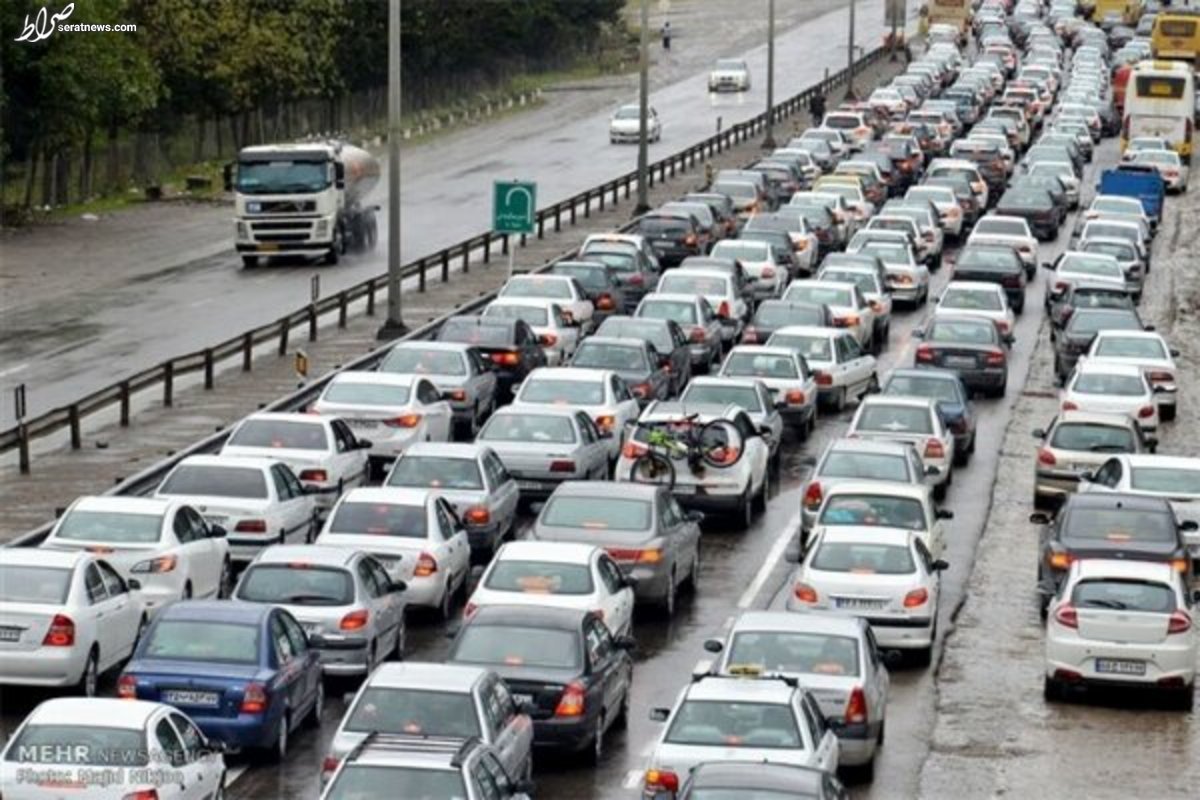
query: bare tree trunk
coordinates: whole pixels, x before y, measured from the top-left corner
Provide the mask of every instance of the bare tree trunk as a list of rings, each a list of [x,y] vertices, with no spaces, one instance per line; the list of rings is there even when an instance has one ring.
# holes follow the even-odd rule
[[[106,182],[108,191],[115,191],[120,185],[121,180],[120,173],[120,157],[118,143],[119,128],[115,122],[110,122],[107,128]]]
[[[193,156],[192,161],[198,163],[204,161],[204,150],[206,130],[206,119],[201,115],[196,115],[194,119],[195,125],[195,136],[193,148]]]
[[[24,200],[23,205],[27,208],[31,206],[33,199],[33,195],[37,172],[38,160],[38,145],[34,142],[30,147],[26,157],[25,172],[25,183]]]
[[[148,155],[149,137],[147,132],[143,130],[137,130],[134,136],[134,150],[131,177],[134,183],[140,186],[144,186],[148,184],[150,177],[148,162]]]
[[[236,113],[229,114],[229,123],[234,150],[240,150],[243,145],[243,140],[239,126],[240,119],[240,115]]]
[[[224,157],[224,139],[222,129],[222,125],[220,117],[214,115],[213,121],[213,125],[215,133],[216,156],[219,160]]]
[[[43,207],[50,206],[53,200],[53,185],[55,161],[55,153],[51,152],[47,146],[43,146],[42,151],[42,157],[43,163],[41,187],[41,204]]]
[[[264,125],[264,114],[263,107],[260,103],[254,110],[254,122],[256,127],[257,135],[255,143],[260,144],[267,141]]]
[[[70,181],[71,149],[65,147],[57,154],[56,167],[54,173],[54,205],[67,205],[70,200]]]
[[[94,132],[90,127],[86,132],[83,144],[82,155],[78,185],[79,189],[78,193],[80,199],[85,201],[92,196],[93,143]]]

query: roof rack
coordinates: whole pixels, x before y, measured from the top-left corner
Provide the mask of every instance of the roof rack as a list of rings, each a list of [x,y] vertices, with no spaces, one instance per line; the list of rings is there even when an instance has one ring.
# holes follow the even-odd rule
[[[373,731],[353,747],[345,760],[350,761],[356,759],[368,748],[376,751],[395,752],[451,753],[451,766],[459,767],[466,755],[481,741],[477,736],[462,737],[388,733]]]

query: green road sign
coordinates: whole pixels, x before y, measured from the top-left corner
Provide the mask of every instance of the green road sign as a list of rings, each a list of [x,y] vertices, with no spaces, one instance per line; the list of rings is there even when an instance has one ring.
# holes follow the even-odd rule
[[[536,183],[515,181],[495,181],[493,196],[493,229],[499,233],[514,233],[527,234],[535,231],[536,197]]]

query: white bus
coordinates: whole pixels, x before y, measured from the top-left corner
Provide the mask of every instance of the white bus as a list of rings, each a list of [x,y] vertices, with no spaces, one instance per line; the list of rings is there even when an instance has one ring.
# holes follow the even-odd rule
[[[1165,138],[1184,161],[1190,163],[1196,100],[1192,67],[1182,62],[1157,60],[1140,62],[1134,68],[1126,87],[1121,143],[1122,152],[1131,138],[1153,136]]]

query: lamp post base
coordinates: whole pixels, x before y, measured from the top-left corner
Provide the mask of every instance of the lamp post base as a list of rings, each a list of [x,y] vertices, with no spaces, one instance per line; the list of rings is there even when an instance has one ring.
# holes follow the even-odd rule
[[[378,330],[375,337],[379,341],[391,341],[402,337],[410,333],[410,329],[402,322],[393,322],[389,320],[384,323]]]

